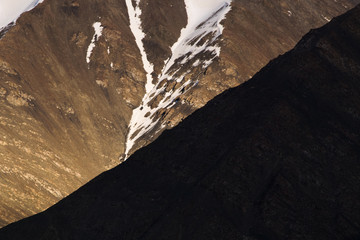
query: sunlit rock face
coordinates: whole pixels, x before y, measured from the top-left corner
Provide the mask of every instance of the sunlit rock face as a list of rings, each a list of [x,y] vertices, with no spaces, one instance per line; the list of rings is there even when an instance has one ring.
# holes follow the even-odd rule
[[[204,7],[204,1],[153,0],[127,1],[109,0],[105,1],[93,0],[46,0],[16,20],[15,24],[0,30],[0,226],[44,210],[81,186],[100,173],[115,166],[138,149],[154,140],[165,129],[174,127],[186,117],[218,94],[247,80],[270,60],[292,48],[295,44],[309,29],[323,25],[331,18],[351,8],[358,1],[340,0],[336,2],[328,0],[300,2],[288,1],[207,1],[206,10],[199,13],[199,9]],[[149,70],[144,63],[144,55],[153,69]],[[37,5],[35,0],[27,6]],[[136,28],[141,32],[140,41]],[[136,14],[130,14],[132,8]]]

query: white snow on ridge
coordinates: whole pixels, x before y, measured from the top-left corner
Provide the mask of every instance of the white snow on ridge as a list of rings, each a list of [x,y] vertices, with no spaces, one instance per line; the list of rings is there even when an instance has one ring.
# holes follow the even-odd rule
[[[127,6],[130,23],[130,28],[135,38],[135,40],[140,51],[142,58],[143,65],[146,72],[146,77],[147,79],[145,87],[146,92],[143,99],[143,103],[148,96],[148,93],[152,90],[154,86],[152,82],[153,80],[152,75],[151,75],[154,70],[153,64],[151,64],[147,58],[147,56],[142,40],[144,39],[145,35],[142,29],[141,24],[141,10],[139,6],[141,0],[136,0],[135,5],[137,6],[133,7],[132,0],[126,0],[126,4]],[[138,116],[138,112],[141,107],[140,105],[137,109],[134,109],[130,125],[130,133],[131,131],[131,125],[139,121],[144,121],[140,118],[143,116]],[[125,154],[127,159],[128,153],[134,145],[136,139],[131,139],[129,132],[128,134],[126,145],[126,149]],[[143,122],[143,124],[147,124],[147,122]]]
[[[146,76],[147,78],[146,87],[145,85],[146,92],[149,92],[154,86],[152,83],[152,78],[151,74],[154,70],[153,64],[151,64],[147,58],[147,55],[142,41],[145,36],[145,34],[142,29],[140,16],[141,14],[141,10],[139,6],[140,0],[136,0],[136,6],[134,7],[132,3],[132,0],[126,0],[126,3],[130,20],[130,28],[135,38],[136,42],[141,54],[144,67],[145,70],[147,74]]]
[[[174,106],[178,101],[178,97],[184,94],[194,86],[198,85],[198,79],[193,79],[185,80],[185,76],[191,72],[192,68],[199,66],[206,68],[212,63],[214,59],[220,55],[220,46],[216,45],[224,29],[221,22],[232,7],[230,5],[232,0],[185,0],[186,7],[188,18],[188,24],[181,32],[180,36],[176,43],[171,47],[172,55],[166,62],[156,84],[152,84],[146,87],[146,93],[140,106],[133,110],[133,114],[129,126],[129,132],[127,138],[125,154],[127,160],[129,152],[139,138],[155,128],[156,125],[160,124],[160,118],[157,116],[162,109],[168,109]],[[163,84],[164,81],[175,81],[181,86],[166,92],[166,88],[167,84]],[[149,104],[159,96],[163,96],[158,104]],[[141,21],[138,17],[137,27],[141,30]],[[147,81],[151,83],[153,79],[150,74]],[[142,52],[143,60],[146,55],[145,50]],[[193,64],[190,66],[185,64],[189,62]],[[151,73],[153,69],[152,67],[150,72],[147,69],[147,73]],[[142,38],[145,36],[137,33]],[[166,127],[162,123],[161,128]],[[137,0],[138,7],[140,0]],[[129,11],[130,19],[132,14]],[[144,61],[144,65],[148,64]],[[126,1],[131,3],[131,0]]]
[[[40,3],[44,1],[42,0],[1,0],[0,3],[0,30],[5,27],[9,24],[17,20],[17,19],[22,13],[30,10]]]
[[[99,37],[103,36],[102,35],[103,26],[102,28],[101,23],[101,22],[95,22],[93,25],[94,30],[95,32],[92,39],[91,43],[89,45],[87,50],[86,61],[89,65],[90,61],[90,59],[92,52],[96,45],[96,41],[98,41]]]
[[[185,0],[186,7],[188,18],[188,26],[186,27],[194,27],[208,19],[210,14],[217,12],[224,4],[230,4],[232,0]]]
[[[219,23],[223,20],[230,9],[231,0],[185,0],[187,12],[188,12],[188,25],[182,30],[181,35],[176,43],[172,47],[172,56],[167,62],[163,70],[163,77],[170,77],[166,75],[177,59],[187,53],[191,54],[190,56],[185,58],[182,63],[193,58],[198,54],[206,50],[215,53],[217,58],[220,54],[220,47],[211,45],[223,32],[223,26]],[[210,40],[199,46],[198,46],[202,39],[209,33],[213,35]],[[208,3],[210,3],[206,9],[208,10],[207,15],[203,12],[203,6]],[[212,61],[203,67],[206,68]],[[196,39],[196,43],[192,41]]]

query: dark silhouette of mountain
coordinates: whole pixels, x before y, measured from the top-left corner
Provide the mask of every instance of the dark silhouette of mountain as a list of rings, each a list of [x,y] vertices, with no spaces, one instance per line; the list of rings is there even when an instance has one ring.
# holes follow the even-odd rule
[[[272,61],[249,81],[218,96],[173,129],[166,131],[154,142],[133,154],[125,163],[99,176],[54,206],[42,213],[10,225],[0,230],[0,240],[35,239],[182,239],[239,239],[246,240],[281,239],[360,239],[360,163],[360,5],[321,28],[310,32],[297,45],[293,50]]]

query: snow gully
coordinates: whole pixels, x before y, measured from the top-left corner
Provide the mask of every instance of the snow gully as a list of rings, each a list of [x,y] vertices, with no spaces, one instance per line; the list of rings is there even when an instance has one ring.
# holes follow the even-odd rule
[[[194,62],[193,67],[200,66],[205,69],[220,55],[220,46],[218,46],[217,41],[222,34],[224,27],[220,24],[231,8],[231,0],[185,0],[188,22],[187,26],[181,30],[180,36],[176,43],[170,48],[172,52],[170,58],[166,60],[162,71],[158,77],[157,83],[153,85],[153,79],[151,74],[154,69],[153,65],[148,61],[142,40],[146,36],[141,26],[141,10],[139,7],[140,0],[136,0],[136,6],[134,7],[131,0],[126,0],[130,21],[130,27],[135,37],[137,45],[141,54],[144,67],[147,74],[146,92],[139,107],[133,110],[133,114],[129,126],[129,132],[127,136],[125,155],[125,160],[129,157],[129,153],[135,143],[140,137],[154,129],[159,123],[159,119],[154,120],[157,111],[173,107],[176,102],[175,99],[184,94],[198,83],[198,79],[191,79],[183,82],[184,78],[192,69],[183,69],[184,63],[188,61]],[[160,85],[164,81],[169,81],[174,79],[182,86],[175,91],[165,92],[165,85]],[[161,94],[164,95],[157,105],[150,107],[149,103]],[[199,42],[209,35],[213,36],[203,44],[199,46]],[[209,56],[206,60],[203,55],[204,52],[210,52]],[[180,71],[184,73],[179,77],[175,77],[176,73]],[[180,65],[178,59],[183,59]],[[161,123],[161,128],[166,127]]]

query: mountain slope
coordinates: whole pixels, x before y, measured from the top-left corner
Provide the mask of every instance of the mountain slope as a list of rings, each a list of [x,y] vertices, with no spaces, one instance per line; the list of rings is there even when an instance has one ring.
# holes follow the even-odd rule
[[[45,212],[0,229],[0,239],[207,239],[358,239],[360,235],[360,205],[357,197],[360,193],[359,163],[360,151],[360,31],[360,5],[346,14],[337,18],[325,26],[306,35],[294,49],[270,63],[249,81],[236,88],[226,91],[171,130],[167,131],[151,144],[132,155],[129,160],[117,167],[99,176],[77,191]]]
[[[45,209],[75,190],[100,173],[119,164],[119,157],[127,153],[129,157],[134,151],[155,139],[164,129],[173,127],[183,119],[218,94],[247,80],[271,59],[288,50],[311,28],[322,25],[331,18],[354,6],[360,0],[327,0],[295,1],[286,0],[268,1],[232,1],[230,5],[219,5],[220,15],[208,12],[210,21],[199,23],[216,32],[201,35],[200,41],[206,49],[187,61],[182,62],[189,54],[185,52],[177,59],[172,59],[172,46],[179,41],[182,31],[188,24],[186,5],[189,1],[167,0],[138,1],[112,0],[47,0],[20,17],[14,26],[0,33],[0,143],[0,227]],[[131,6],[142,11],[136,18],[145,36],[142,40],[144,51],[140,51],[135,32],[130,26],[135,15],[128,12]],[[185,78],[167,79],[158,77],[165,65],[166,59],[171,59],[169,69]],[[136,109],[140,109],[144,102],[152,108],[151,117],[144,110],[139,121],[132,121]],[[150,99],[145,99],[149,74],[153,79],[152,84],[160,88],[153,89],[158,95],[149,95]],[[143,53],[154,67],[154,72],[150,74],[144,70]],[[139,131],[131,126],[139,126],[143,122],[142,129],[144,134],[135,136]],[[215,0],[229,4],[228,0]],[[214,28],[210,23],[216,23]]]

